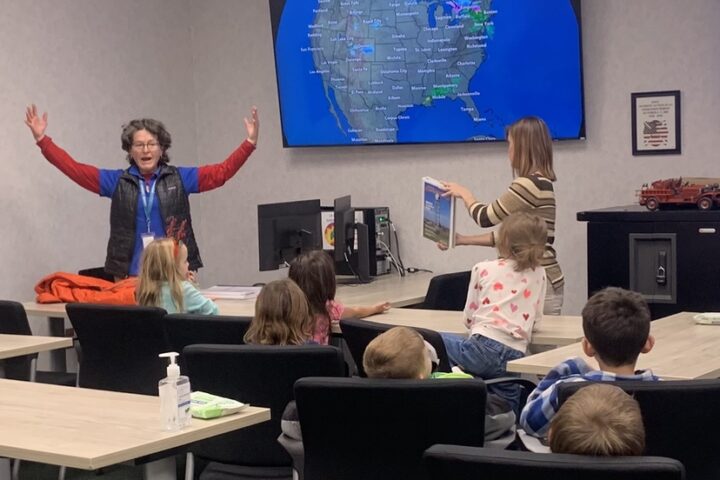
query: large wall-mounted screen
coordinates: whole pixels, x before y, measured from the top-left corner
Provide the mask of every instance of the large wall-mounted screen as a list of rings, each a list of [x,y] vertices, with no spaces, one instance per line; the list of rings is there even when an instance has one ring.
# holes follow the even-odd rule
[[[479,142],[505,140],[505,127],[523,116],[534,115],[545,119],[555,140],[585,138],[584,124],[580,0],[270,0],[283,139],[285,147],[402,143]]]

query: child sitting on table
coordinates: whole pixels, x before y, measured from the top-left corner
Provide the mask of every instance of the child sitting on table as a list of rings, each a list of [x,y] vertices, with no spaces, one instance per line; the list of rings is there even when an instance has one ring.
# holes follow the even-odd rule
[[[506,362],[523,357],[530,341],[533,329],[541,321],[546,288],[546,274],[541,265],[547,237],[547,226],[542,218],[526,212],[518,212],[507,217],[500,226],[497,243],[498,260],[479,262],[473,267],[464,312],[466,326],[470,332],[469,338],[446,333],[442,335],[451,364],[458,366],[464,371],[480,378],[487,379],[509,376],[506,370]],[[488,390],[501,396],[517,410],[519,394],[517,385],[488,385]]]
[[[582,358],[571,358],[559,364],[550,371],[530,395],[520,417],[520,426],[530,435],[543,438],[547,433],[550,422],[558,410],[558,398],[557,385],[563,382],[633,380],[652,381],[659,380],[650,370],[635,371],[635,367],[639,354],[648,352],[654,347],[654,338],[650,333],[650,311],[644,298],[638,293],[614,287],[609,287],[595,294],[589,299],[582,312],[584,337],[582,341],[582,348],[587,357],[596,357],[600,370],[592,369]]]
[[[187,279],[191,278],[188,272],[188,250],[184,244],[171,238],[154,239],[143,251],[136,292],[137,304],[145,306],[155,306],[163,308],[169,313],[186,313],[210,315],[218,315],[218,307],[213,301],[203,296],[193,284]]]
[[[295,282],[289,279],[283,279],[267,283],[260,292],[255,302],[255,313],[249,328],[244,337],[244,341],[250,344],[273,345],[300,345],[308,343],[314,343],[311,338],[312,336],[313,318],[310,312],[306,296]]]
[[[321,250],[315,250],[300,255],[292,261],[289,270],[288,276],[298,284],[307,297],[314,320],[312,339],[320,345],[328,344],[332,324],[336,324],[340,319],[351,318],[361,318],[384,312],[390,308],[390,304],[385,302],[370,306],[358,306],[354,307],[346,306],[335,300],[336,288],[335,265],[330,255]]]
[[[566,400],[552,420],[548,433],[549,444],[552,452],[599,456],[635,456],[642,455],[645,447],[645,433],[640,408],[637,401],[617,386],[598,383],[580,389]]]

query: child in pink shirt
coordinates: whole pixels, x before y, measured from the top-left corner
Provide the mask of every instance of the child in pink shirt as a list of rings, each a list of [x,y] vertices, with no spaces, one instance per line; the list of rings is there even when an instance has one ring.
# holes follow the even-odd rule
[[[469,331],[469,336],[465,338],[450,334],[442,334],[451,364],[458,366],[468,373],[486,379],[508,376],[505,365],[508,361],[523,357],[530,341],[534,326],[541,320],[546,289],[545,269],[539,265],[545,250],[547,228],[544,219],[526,212],[517,212],[504,219],[498,233],[497,251],[500,257],[496,260],[481,262],[473,266],[464,313],[465,325]],[[503,385],[490,390],[506,399],[513,406],[517,406],[517,388],[512,385]]]
[[[327,253],[321,250],[316,250],[298,256],[290,265],[288,276],[297,283],[306,295],[315,319],[312,338],[319,344],[327,345],[329,340],[331,324],[336,323],[343,318],[360,318],[384,312],[390,308],[390,304],[385,302],[370,306],[363,306],[355,307],[345,306],[335,300],[336,288],[335,268],[333,260]]]

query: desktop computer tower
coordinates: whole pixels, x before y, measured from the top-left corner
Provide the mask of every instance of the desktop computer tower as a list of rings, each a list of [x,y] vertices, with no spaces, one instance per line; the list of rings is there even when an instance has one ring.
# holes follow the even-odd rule
[[[390,273],[391,264],[387,251],[391,245],[391,229],[389,219],[389,207],[355,207],[355,219],[356,223],[363,223],[368,226],[369,252],[369,270],[370,276],[376,276]],[[353,274],[348,265],[344,262],[336,262],[336,273],[339,275],[351,275]],[[324,214],[328,214],[332,215],[332,209],[324,207]],[[357,248],[357,236],[355,240]]]

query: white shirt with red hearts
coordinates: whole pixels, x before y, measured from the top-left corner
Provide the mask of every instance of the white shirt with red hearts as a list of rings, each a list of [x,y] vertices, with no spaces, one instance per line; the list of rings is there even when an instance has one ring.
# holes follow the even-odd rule
[[[479,263],[473,266],[464,313],[465,323],[471,335],[479,334],[497,341],[521,352],[525,352],[530,341],[533,329],[541,320],[546,289],[546,278],[545,269],[541,267],[516,272],[514,260],[498,259]]]

